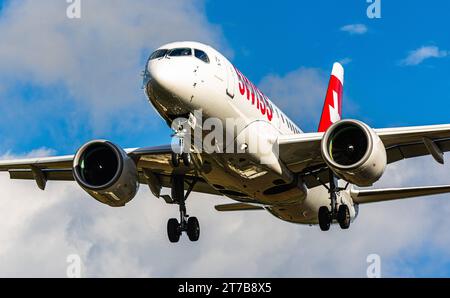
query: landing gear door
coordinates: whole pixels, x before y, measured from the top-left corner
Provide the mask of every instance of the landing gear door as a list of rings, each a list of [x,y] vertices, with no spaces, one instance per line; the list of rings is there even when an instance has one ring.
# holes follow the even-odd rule
[[[231,98],[234,98],[235,94],[236,77],[236,73],[233,66],[231,64],[226,65],[227,71],[227,87],[226,91],[227,95]]]

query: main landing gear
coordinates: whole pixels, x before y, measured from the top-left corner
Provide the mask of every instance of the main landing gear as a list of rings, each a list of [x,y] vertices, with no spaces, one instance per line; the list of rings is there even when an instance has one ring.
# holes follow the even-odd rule
[[[330,208],[326,206],[319,207],[318,217],[320,229],[323,231],[329,231],[330,227],[333,220],[337,220],[337,221],[342,229],[349,229],[351,220],[350,215],[350,211],[347,205],[341,204],[338,208],[337,197],[337,193],[341,190],[337,184],[337,180],[333,172],[330,171],[330,185],[329,190],[331,203]]]
[[[200,234],[200,227],[198,219],[195,217],[189,217],[186,210],[186,201],[193,189],[196,183],[195,177],[189,184],[186,180],[186,183],[190,185],[185,195],[184,191],[185,177],[184,175],[174,175],[172,178],[172,191],[171,196],[173,203],[178,204],[179,206],[180,218],[179,222],[176,218],[169,219],[167,226],[167,231],[170,242],[174,243],[178,242],[182,233],[185,231],[191,241],[198,241]],[[186,166],[190,166],[190,154],[182,153],[181,155],[173,154],[172,164],[176,164],[177,160],[179,165],[180,158]]]

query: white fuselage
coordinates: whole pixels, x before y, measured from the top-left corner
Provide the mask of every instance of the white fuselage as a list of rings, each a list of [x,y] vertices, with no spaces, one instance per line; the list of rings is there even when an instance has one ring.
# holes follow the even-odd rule
[[[206,45],[194,42],[177,42],[162,46],[157,50],[191,49],[191,55],[187,50],[182,56],[166,54],[154,59],[149,59],[144,76],[144,88],[151,104],[166,122],[170,126],[176,118],[192,118],[196,111],[201,113],[202,121],[193,125],[202,125],[206,119],[214,118],[222,121],[224,138],[216,144],[217,152],[206,152],[192,144],[192,155],[200,175],[219,192],[237,201],[264,204],[273,215],[290,222],[312,224],[317,223],[317,214],[319,207],[329,205],[329,197],[327,189],[322,186],[308,190],[279,159],[275,152],[263,156],[271,162],[262,162],[261,152],[245,150],[254,138],[270,145],[275,143],[278,136],[282,135],[303,133],[298,127],[227,59],[217,51]],[[348,192],[341,192],[338,198],[351,207],[352,218],[356,215]],[[226,129],[226,122],[232,120],[239,124],[233,129]],[[244,150],[238,153],[231,153],[230,148]],[[207,59],[203,56],[199,59],[200,51],[207,55]]]

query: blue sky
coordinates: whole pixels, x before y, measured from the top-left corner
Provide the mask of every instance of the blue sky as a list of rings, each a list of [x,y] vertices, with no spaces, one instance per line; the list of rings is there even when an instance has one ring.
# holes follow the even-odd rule
[[[25,155],[33,150],[46,148],[55,154],[71,154],[83,143],[94,138],[107,138],[125,147],[160,145],[170,142],[170,131],[148,104],[142,91],[139,73],[152,50],[164,43],[176,40],[196,40],[206,42],[228,54],[233,63],[277,103],[307,131],[313,131],[319,119],[327,81],[333,61],[346,61],[344,116],[360,119],[375,127],[383,127],[449,123],[450,73],[449,2],[435,0],[425,6],[422,0],[382,1],[382,19],[370,19],[365,15],[368,4],[363,0],[331,1],[211,1],[137,1],[127,4],[119,0],[105,7],[103,1],[83,0],[83,16],[81,20],[68,20],[64,17],[66,1],[8,1],[0,0],[0,114],[0,154]],[[326,239],[315,230],[304,227],[297,228],[304,234],[280,239],[293,241],[278,249],[291,249],[284,264],[288,267],[295,252],[302,255],[304,260],[317,260],[303,275],[364,276],[364,262],[341,272],[339,260],[335,259],[336,268],[324,272],[315,270],[313,265],[322,265],[320,257],[326,253],[312,254],[329,244],[338,246],[342,238],[357,243],[351,252],[358,256],[373,248],[380,251],[390,276],[450,276],[448,245],[450,241],[443,228],[434,233],[435,225],[446,226],[445,216],[450,206],[421,201],[417,206],[409,202],[367,208],[353,230],[341,238],[337,233]],[[422,175],[424,160],[418,163],[402,165],[390,171],[382,185],[392,186],[425,183],[448,183],[448,173],[431,166],[426,179]],[[296,276],[298,267],[287,273],[255,257],[271,255],[269,250],[253,256],[241,255],[265,266],[256,270],[265,276]],[[211,225],[221,226],[215,222],[262,220],[252,215],[232,218],[215,214],[204,215]],[[298,229],[272,220],[273,235],[284,235]],[[236,231],[230,245],[241,246],[247,238]],[[391,243],[403,239],[401,243],[387,247],[375,239],[386,234]],[[73,199],[58,188],[50,192],[50,196]],[[403,223],[395,222],[393,214],[407,210]],[[216,276],[238,272],[234,266],[228,271],[217,267]],[[427,223],[417,227],[416,213],[426,218]],[[116,218],[119,214],[101,209],[102,216]],[[178,266],[174,263],[173,267],[167,267],[164,276],[171,276]],[[205,273],[194,264],[194,270],[178,273],[185,276],[190,272]],[[260,238],[253,243],[262,247],[271,247]],[[180,255],[161,244],[158,248],[173,253],[170,257]],[[101,247],[93,235],[85,231],[89,240]],[[218,248],[203,247],[206,256]],[[84,215],[95,224],[95,213]],[[258,234],[259,223],[248,223]],[[71,205],[62,210],[73,217]],[[195,248],[183,247],[196,256]],[[63,231],[55,237],[68,238]],[[297,251],[298,247],[305,247],[309,252]],[[15,212],[22,215],[19,204]],[[417,229],[417,236],[408,229]],[[226,259],[232,265],[236,259]],[[148,246],[142,245],[144,254]],[[13,193],[23,194],[14,188]],[[100,270],[92,275],[105,273]],[[129,243],[141,243],[135,239]]]
[[[250,1],[207,1],[204,5],[207,19],[221,30],[232,55],[231,60],[256,84],[269,74],[283,75],[300,67],[317,68],[323,70],[322,74],[325,81],[333,62],[345,59],[350,60],[346,67],[345,95],[356,108],[344,104],[344,116],[362,119],[377,127],[447,123],[448,117],[446,107],[450,97],[448,90],[449,82],[450,57],[428,59],[415,66],[401,65],[401,61],[412,51],[424,46],[435,46],[444,51],[450,49],[447,14],[450,4],[444,1],[436,1],[437,5],[424,5],[417,1],[382,1],[382,19],[368,19],[366,15],[367,2],[357,0],[347,1],[345,7],[334,1],[301,2],[297,1],[269,1],[256,5]],[[139,136],[129,136],[127,130],[122,131],[111,122],[108,129],[97,132],[81,124],[71,137],[78,141],[56,150],[69,153],[89,137],[108,137],[132,147],[167,142],[168,131],[164,126],[153,122],[152,129],[140,131]],[[26,139],[18,143],[11,143],[13,151],[24,152],[37,147],[57,147],[47,135],[52,134],[64,134],[70,124],[64,114],[45,115],[45,121],[38,126],[29,119],[22,119],[28,123]],[[61,101],[69,96],[57,82],[43,86],[22,80],[7,81],[8,91],[7,96],[11,98],[19,96],[26,101],[45,101],[49,97],[59,97]],[[362,24],[368,28],[365,34],[350,34],[339,29],[348,24]],[[294,115],[296,122],[308,132],[314,129],[313,125],[306,125]],[[140,85],[140,77],[130,77],[137,89]],[[151,108],[144,112],[149,117],[156,118]],[[146,53],[141,56],[141,64],[144,65]],[[291,105],[301,104],[302,98],[298,98],[298,103],[292,101]],[[0,131],[10,128],[2,124]],[[141,93],[138,100],[145,101]],[[276,93],[272,99],[277,102]],[[54,129],[56,123],[59,129]]]
[[[359,106],[358,112],[347,116],[369,119],[374,126],[435,124],[448,122],[448,113],[446,108],[450,99],[448,90],[450,78],[450,58],[428,60],[417,66],[411,67],[399,66],[399,61],[405,58],[409,52],[422,46],[434,45],[447,51],[450,47],[448,12],[450,8],[448,1],[431,1],[434,3],[426,6],[420,1],[382,1],[382,19],[368,19],[366,15],[367,1],[351,0],[344,3],[333,1],[268,1],[257,5],[250,1],[231,1],[223,2],[208,1],[206,8],[212,22],[220,24],[227,39],[235,51],[234,62],[256,82],[268,73],[285,73],[302,66],[330,69],[332,62],[348,57],[352,60],[346,67],[346,95],[353,99]],[[338,29],[347,24],[364,24],[368,28],[367,33],[360,35],[351,35]]]

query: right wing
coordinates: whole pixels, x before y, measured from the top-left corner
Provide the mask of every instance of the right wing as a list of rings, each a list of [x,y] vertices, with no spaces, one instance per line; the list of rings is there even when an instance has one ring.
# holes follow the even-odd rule
[[[174,174],[185,174],[187,178],[191,180],[196,179],[196,183],[192,191],[210,194],[221,195],[201,178],[196,176],[192,168],[183,167],[173,168],[170,161],[172,150],[170,145],[165,146],[149,147],[125,150],[129,157],[136,161],[139,174],[139,182],[143,184],[148,184],[153,194],[158,197],[160,196],[159,192],[161,187],[171,187],[171,176]],[[72,170],[74,155],[69,155],[65,156],[13,160],[7,161],[0,161],[0,172],[8,172],[11,179],[16,179],[35,180],[39,188],[44,189],[47,181],[74,181]],[[190,186],[186,183],[185,187],[186,189]]]

